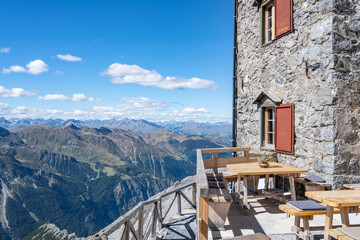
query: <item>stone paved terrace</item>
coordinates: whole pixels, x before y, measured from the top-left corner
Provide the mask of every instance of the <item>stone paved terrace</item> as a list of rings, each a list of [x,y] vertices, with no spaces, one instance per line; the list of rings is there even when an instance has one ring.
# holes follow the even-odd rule
[[[237,236],[252,234],[258,232],[264,233],[271,237],[272,240],[292,240],[296,238],[291,232],[291,227],[294,222],[294,217],[289,217],[283,212],[278,209],[278,205],[282,203],[274,199],[258,199],[256,200],[250,200],[251,209],[248,211],[242,209],[238,203],[234,202],[231,206],[228,217],[226,221],[225,231],[209,231],[209,239],[228,239]],[[188,207],[184,211],[183,217],[175,216],[171,219],[169,224],[163,228],[159,236],[162,239],[196,239],[196,215],[194,210]],[[324,225],[325,221],[325,216],[315,216],[313,221],[309,222],[311,226],[316,226]],[[352,214],[350,216],[350,222],[354,224],[360,224],[360,215]],[[334,215],[334,224],[341,224],[340,215]],[[322,232],[314,232],[315,240],[323,238]]]

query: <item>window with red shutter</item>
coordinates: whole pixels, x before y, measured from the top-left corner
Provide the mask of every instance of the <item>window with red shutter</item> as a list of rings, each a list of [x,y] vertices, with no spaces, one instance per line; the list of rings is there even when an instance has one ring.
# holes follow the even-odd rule
[[[275,0],[275,37],[277,38],[285,34],[293,31],[293,10],[292,1],[294,0]]]
[[[289,153],[290,154],[294,154],[294,104],[282,104],[280,105],[275,107],[275,150],[279,152]]]
[[[288,33],[293,31],[293,0],[264,0],[261,6],[261,44],[263,45],[269,43],[278,38]]]

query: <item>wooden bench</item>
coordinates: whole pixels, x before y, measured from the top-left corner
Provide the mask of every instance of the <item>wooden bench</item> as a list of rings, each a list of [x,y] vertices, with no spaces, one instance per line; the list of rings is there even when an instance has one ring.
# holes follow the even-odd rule
[[[242,236],[237,237],[230,239],[233,240],[271,240],[271,238],[262,233],[255,233],[257,234],[253,234]]]
[[[330,229],[329,231],[329,235],[334,238],[338,240],[353,240],[355,239],[351,237],[342,232],[337,229]]]
[[[207,174],[208,183],[209,187],[209,198],[208,196],[209,203],[209,212],[208,216],[209,222],[209,228],[223,230],[225,225],[225,221],[229,211],[231,204],[233,200],[228,190],[226,184],[222,180],[222,175],[218,174]]]
[[[288,204],[281,204],[283,205],[279,205],[279,209],[292,216],[295,216],[295,221],[294,225],[291,229],[293,233],[297,236],[297,239],[301,238],[304,239],[310,239],[311,237],[311,231],[319,231],[324,230],[324,226],[311,226],[310,228],[309,221],[314,219],[312,218],[316,215],[326,215],[326,210],[317,210],[305,211],[301,211],[295,208]],[[336,208],[334,208],[334,214],[340,214],[340,209]],[[300,224],[301,219],[303,222],[303,226],[301,229]],[[358,211],[360,210],[353,208],[350,212],[354,211],[354,210]],[[332,226],[335,227],[341,227],[341,225],[337,226]],[[319,204],[321,204],[325,206],[325,204],[321,203]]]
[[[343,185],[345,189],[354,190],[360,190],[360,184],[345,184]]]
[[[327,183],[315,182],[307,181],[304,177],[298,176],[299,177],[295,177],[294,180],[296,183],[300,183],[300,184],[304,185],[305,189],[305,191],[323,191],[331,188],[331,184]],[[278,176],[284,178],[289,179],[289,177],[288,175],[284,175],[280,174],[276,176]]]

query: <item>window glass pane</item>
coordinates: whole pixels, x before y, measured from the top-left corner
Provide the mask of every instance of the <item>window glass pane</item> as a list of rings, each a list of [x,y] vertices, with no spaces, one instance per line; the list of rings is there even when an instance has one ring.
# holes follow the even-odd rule
[[[273,134],[272,133],[268,133],[268,140],[267,144],[273,144]]]
[[[273,120],[274,119],[273,116],[273,109],[269,108],[271,109],[268,109],[268,118],[269,120]]]
[[[274,132],[273,129],[274,131],[273,126],[273,122],[272,121],[268,121],[268,132]]]

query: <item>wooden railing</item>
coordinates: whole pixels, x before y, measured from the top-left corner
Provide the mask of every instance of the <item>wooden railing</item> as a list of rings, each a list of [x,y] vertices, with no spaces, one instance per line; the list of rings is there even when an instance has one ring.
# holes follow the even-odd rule
[[[177,202],[177,212],[180,216],[182,214],[181,197],[193,207],[196,209],[196,183],[193,182],[163,194],[154,199],[142,202],[125,214],[116,220],[115,222],[101,230],[94,235],[87,238],[87,240],[103,240],[108,239],[109,236],[117,231],[117,235],[119,240],[126,239],[124,240],[134,239],[139,240],[152,238],[156,238],[156,233],[162,229],[164,221],[175,201]],[[163,216],[163,210],[162,203],[165,198],[171,195],[174,195],[170,205],[168,207]],[[182,191],[190,187],[192,191],[192,200]]]
[[[197,185],[197,236],[199,240],[208,239],[208,215],[209,209],[208,200],[209,188],[206,173],[208,169],[212,169],[213,173],[218,173],[218,168],[222,168],[226,167],[226,164],[248,162],[256,161],[262,154],[256,154],[250,153],[251,148],[247,147],[237,147],[233,148],[197,149],[197,179],[196,177]],[[219,153],[233,153],[233,157],[219,157]],[[202,154],[212,154],[212,157],[204,159]]]

